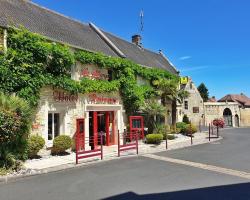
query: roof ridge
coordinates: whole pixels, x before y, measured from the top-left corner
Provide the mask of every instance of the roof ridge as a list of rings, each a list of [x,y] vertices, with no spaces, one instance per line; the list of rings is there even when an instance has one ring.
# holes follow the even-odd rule
[[[112,41],[105,35],[103,31],[98,28],[100,27],[98,27],[93,23],[89,23],[90,28],[92,28],[99,36],[100,38],[101,36],[102,41],[103,39],[105,43],[118,55],[123,58],[126,58],[126,56]]]
[[[34,2],[25,0],[21,0],[26,3],[31,4],[37,7],[45,10],[52,13],[57,15],[61,17],[63,17],[67,19],[80,24],[85,26],[89,26],[87,25],[89,24],[84,22],[71,17],[58,12],[50,9],[44,6],[38,4]]]
[[[167,61],[173,68],[176,72],[179,72],[177,69],[163,53],[157,53],[157,52],[147,48],[141,47],[143,48],[137,48],[140,49],[142,51],[147,51],[154,54],[162,57],[166,60],[167,60]],[[129,40],[123,39],[123,38],[113,34],[114,33],[111,33],[107,31],[105,31],[101,29],[102,32],[104,32],[104,34],[107,33],[118,39],[122,40],[126,42],[132,46],[135,45],[133,46],[137,46],[137,45],[132,43],[132,42],[127,41]]]

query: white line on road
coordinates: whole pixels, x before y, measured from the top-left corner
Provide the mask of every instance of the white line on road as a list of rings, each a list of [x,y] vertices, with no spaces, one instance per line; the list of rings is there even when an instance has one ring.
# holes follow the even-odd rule
[[[159,156],[151,154],[147,154],[142,156],[149,158],[150,158],[167,162],[189,166],[198,168],[211,171],[216,172],[233,176],[236,176],[241,178],[250,179],[250,173],[247,172],[230,169],[206,164],[193,162],[184,160],[176,159],[168,157]]]

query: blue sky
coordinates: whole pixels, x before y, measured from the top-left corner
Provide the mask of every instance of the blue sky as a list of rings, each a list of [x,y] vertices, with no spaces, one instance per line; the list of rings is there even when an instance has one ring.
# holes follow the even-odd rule
[[[250,6],[250,0],[118,0],[93,0],[89,1],[83,0],[34,0],[32,1],[61,13],[84,22],[92,22],[103,29],[130,41],[133,34],[138,33],[140,24],[139,17],[140,10],[144,9],[144,30],[142,34],[144,47],[157,51],[161,48],[171,62],[180,70],[182,75],[186,75],[191,76],[197,86],[203,81],[207,86],[211,96],[215,96],[219,98],[229,93],[243,93],[250,96],[250,14],[249,10]]]

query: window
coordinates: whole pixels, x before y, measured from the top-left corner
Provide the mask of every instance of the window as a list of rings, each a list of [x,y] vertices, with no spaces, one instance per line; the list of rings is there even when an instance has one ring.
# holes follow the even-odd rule
[[[108,81],[112,81],[113,79],[113,71],[112,70],[108,70]]]
[[[48,140],[52,140],[60,134],[60,122],[59,113],[49,113],[48,116]]]
[[[184,101],[184,107],[187,111],[188,109],[188,101]]]
[[[199,113],[199,107],[193,107],[193,113]]]

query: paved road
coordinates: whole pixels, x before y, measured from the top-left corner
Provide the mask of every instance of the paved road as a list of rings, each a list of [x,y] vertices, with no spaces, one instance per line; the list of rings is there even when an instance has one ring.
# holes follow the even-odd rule
[[[221,132],[221,134],[224,139],[220,141],[209,144],[199,145],[182,149],[159,153],[157,155],[191,161],[213,165],[228,168],[249,172],[250,172],[250,128],[238,128],[236,129],[226,129]]]
[[[250,179],[237,177],[185,165],[181,165],[145,157],[134,157],[106,162],[91,166],[44,175],[27,178],[5,184],[0,184],[0,200],[66,200],[119,199],[168,199],[205,200],[209,199],[228,200],[234,199],[245,200],[250,200]],[[247,151],[249,148],[250,133],[249,129],[239,129],[227,131],[222,135],[226,138],[219,144],[201,145],[165,153],[157,154],[165,158],[168,157],[188,158],[192,161],[220,165],[223,167],[228,167],[232,166],[234,169],[248,171],[249,162],[244,167],[243,163],[247,161],[247,156],[243,156],[237,157],[237,162],[242,161],[243,164],[235,164],[229,166],[227,160],[231,157],[227,155],[232,153],[232,157],[241,153],[249,155]],[[227,147],[227,142],[230,144],[238,132],[238,138],[243,138],[238,141],[238,147],[231,145],[231,149]],[[222,151],[221,155],[225,161],[223,162],[218,161],[218,155],[210,152],[214,152],[214,148]],[[189,156],[194,152],[194,156]]]

